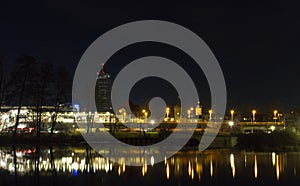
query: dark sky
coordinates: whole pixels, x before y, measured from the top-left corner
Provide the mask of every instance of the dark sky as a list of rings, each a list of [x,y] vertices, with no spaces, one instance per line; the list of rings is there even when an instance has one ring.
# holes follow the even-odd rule
[[[219,62],[224,74],[228,91],[228,108],[253,108],[269,110],[274,108],[285,109],[300,107],[300,90],[299,81],[300,72],[299,49],[300,27],[299,23],[300,17],[299,4],[294,1],[262,1],[246,3],[236,3],[231,2],[215,3],[208,1],[202,4],[190,3],[163,3],[144,4],[140,3],[104,4],[97,1],[72,1],[56,2],[48,0],[35,2],[29,1],[12,2],[8,1],[1,1],[0,8],[0,55],[8,62],[12,62],[19,54],[27,54],[35,56],[40,61],[46,60],[53,63],[66,65],[73,73],[81,56],[89,45],[100,35],[117,26],[133,21],[148,19],[156,19],[174,22],[186,27],[199,35],[213,51]],[[158,50],[146,45],[147,52],[131,52],[127,55],[121,55],[107,63],[106,71],[116,75],[121,66],[119,60],[129,61],[143,54],[161,54]],[[166,56],[176,59],[181,59],[180,54],[174,54],[173,50],[164,50]],[[203,92],[203,102],[207,105],[208,96]],[[202,79],[198,81],[203,83],[203,88],[207,93],[207,88]],[[191,68],[191,74],[196,74],[195,70]],[[133,57],[133,53],[138,55]]]

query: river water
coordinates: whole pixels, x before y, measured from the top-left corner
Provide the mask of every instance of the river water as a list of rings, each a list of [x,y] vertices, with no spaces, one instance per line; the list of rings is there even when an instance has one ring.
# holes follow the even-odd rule
[[[206,185],[273,185],[299,185],[300,181],[300,152],[250,152],[238,150],[222,150],[218,149],[201,152],[196,150],[188,150],[182,151],[160,163],[156,164],[139,167],[127,166],[110,162],[88,147],[83,146],[79,147],[69,146],[58,147],[36,146],[23,145],[25,146],[5,147],[0,147],[0,185],[20,185],[24,186],[29,185],[70,185],[74,186],[79,185],[128,185],[132,186],[137,185]],[[129,161],[143,161],[143,155],[142,154]]]

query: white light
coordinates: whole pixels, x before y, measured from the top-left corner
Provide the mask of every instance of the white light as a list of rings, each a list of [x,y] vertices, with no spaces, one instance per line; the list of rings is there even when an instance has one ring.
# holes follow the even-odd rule
[[[272,152],[272,165],[275,166],[275,165],[276,161],[275,163],[276,153],[274,152]]]
[[[150,161],[151,162],[151,166],[155,165],[154,164],[154,157],[152,155]]]
[[[27,127],[27,125],[25,124],[19,124],[17,128],[22,129]]]
[[[155,120],[151,120],[150,122],[151,124],[155,124]]]
[[[104,168],[107,173],[109,170],[109,163],[106,163]]]
[[[18,152],[16,152],[16,156],[18,157],[22,157],[22,152],[20,151]]]
[[[76,162],[75,161],[72,165],[73,170],[78,170],[78,163]]]
[[[269,128],[273,131],[277,128],[274,126],[272,126]]]
[[[74,118],[63,118],[62,122],[65,123],[74,123]]]
[[[0,165],[2,166],[0,167],[6,167],[7,165],[8,164],[4,161],[1,161]]]
[[[67,157],[66,160],[67,164],[71,164],[73,160],[72,157]]]
[[[229,123],[229,127],[230,125],[231,127],[235,124],[234,123],[233,121],[229,121],[228,125]]]

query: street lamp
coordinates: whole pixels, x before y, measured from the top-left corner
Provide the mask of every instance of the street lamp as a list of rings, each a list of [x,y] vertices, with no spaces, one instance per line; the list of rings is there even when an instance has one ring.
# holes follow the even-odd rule
[[[212,110],[207,111],[209,112],[209,120],[213,119],[212,118]]]
[[[255,122],[255,118],[256,110],[252,110],[253,119],[252,122],[254,123]]]
[[[191,110],[187,110],[188,118],[192,117],[191,116]]]
[[[125,123],[126,121],[126,112],[123,112],[123,119]]]
[[[274,115],[274,122],[276,126],[277,115],[278,111],[276,110],[273,111]]]
[[[143,108],[142,112],[145,117],[146,110],[144,109]],[[142,118],[143,120],[143,117]]]
[[[231,115],[231,120],[232,122],[234,118],[233,117],[233,116],[235,112],[236,111],[232,110],[230,111]]]
[[[167,119],[169,117],[170,109],[168,106],[166,109],[166,113]]]
[[[126,118],[126,111],[123,109],[119,109],[120,116],[121,114],[122,116],[123,122],[125,122]]]

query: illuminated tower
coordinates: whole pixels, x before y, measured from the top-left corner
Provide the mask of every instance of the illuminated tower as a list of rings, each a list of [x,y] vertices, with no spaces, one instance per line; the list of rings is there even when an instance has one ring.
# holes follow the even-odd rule
[[[112,112],[111,99],[111,95],[112,81],[111,76],[107,73],[104,72],[104,65],[102,65],[102,68],[98,75],[97,81],[96,82],[95,93],[95,97],[96,107],[98,112]]]

